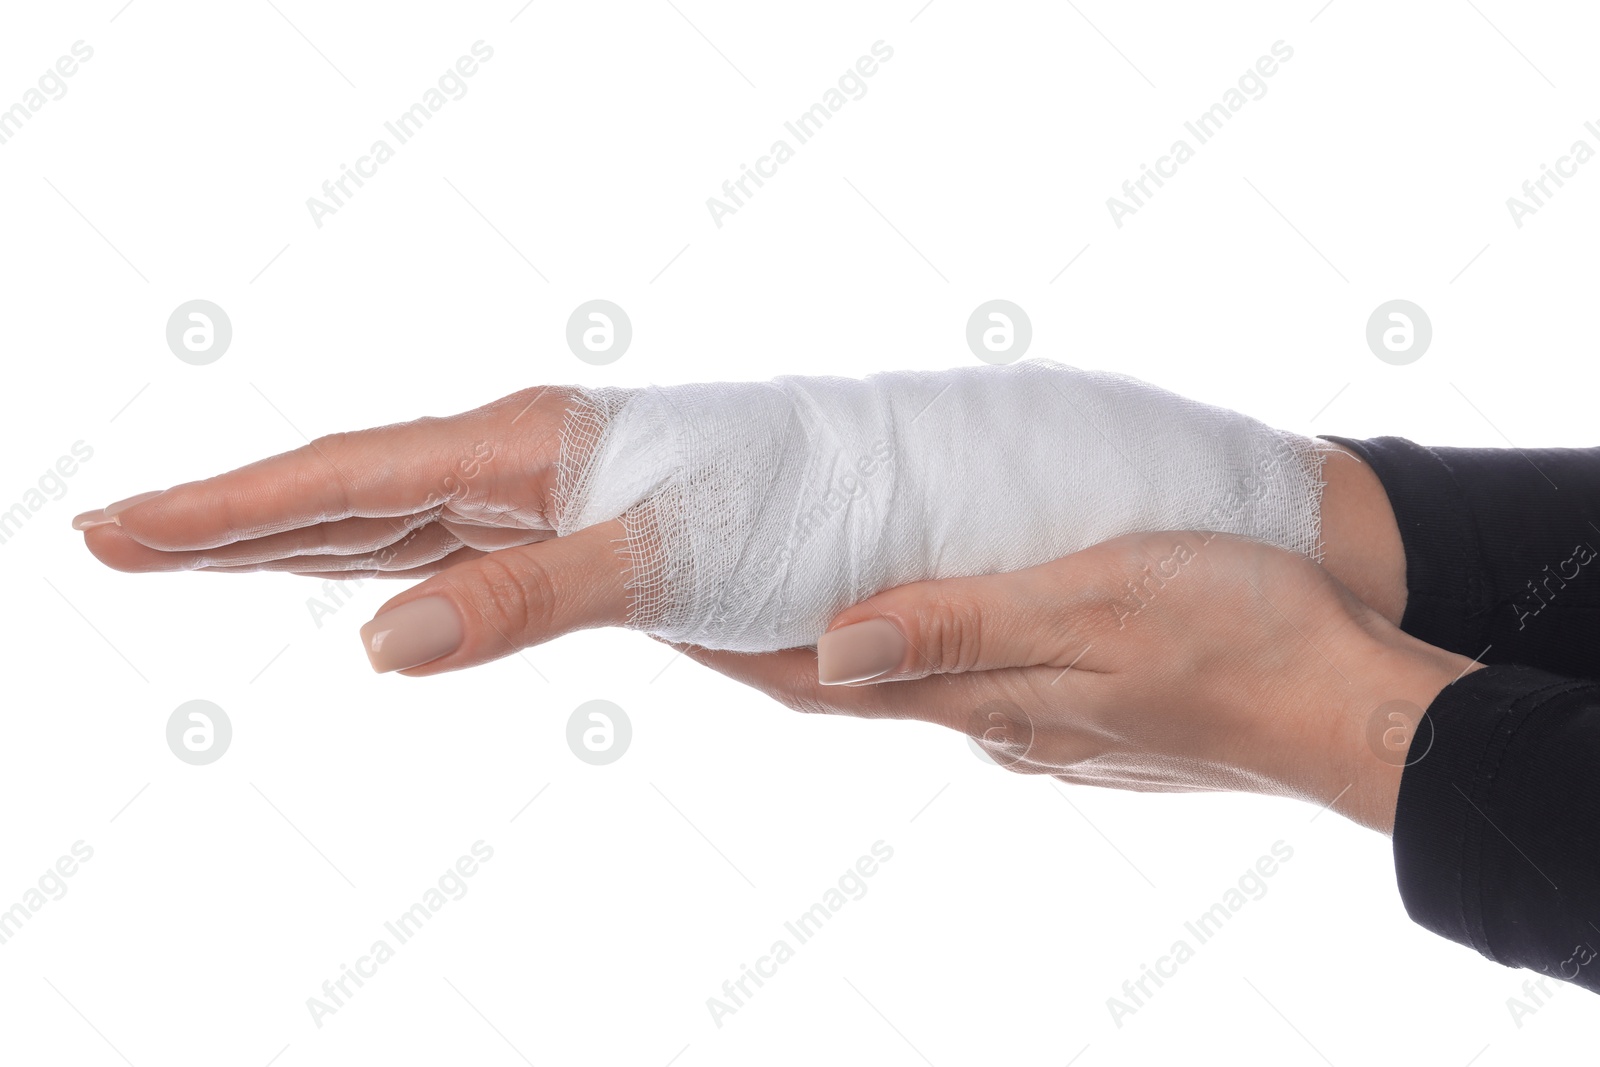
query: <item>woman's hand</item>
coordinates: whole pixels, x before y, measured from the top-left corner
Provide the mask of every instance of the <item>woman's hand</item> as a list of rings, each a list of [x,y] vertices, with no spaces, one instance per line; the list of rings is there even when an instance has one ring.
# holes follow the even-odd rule
[[[678,645],[691,657],[800,711],[921,719],[960,730],[977,738],[1000,764],[1018,772],[1050,774],[1070,782],[1152,791],[1237,790],[1296,797],[1336,809],[1364,825],[1389,833],[1407,747],[1418,717],[1442,689],[1476,665],[1405,635],[1310,560],[1258,542],[1203,532],[1131,534],[1036,568],[997,576],[918,583],[885,592],[839,615],[813,650],[749,656]]]
[[[607,522],[559,539],[554,537],[554,496],[560,432],[570,397],[560,389],[526,390],[467,413],[323,437],[299,449],[212,478],[146,494],[74,518],[92,554],[114,569],[137,572],[196,570],[230,573],[273,570],[338,580],[370,577],[427,578],[388,602],[362,632],[374,669],[422,676],[482,663],[572,630],[626,620],[625,567],[615,550],[620,524]]]

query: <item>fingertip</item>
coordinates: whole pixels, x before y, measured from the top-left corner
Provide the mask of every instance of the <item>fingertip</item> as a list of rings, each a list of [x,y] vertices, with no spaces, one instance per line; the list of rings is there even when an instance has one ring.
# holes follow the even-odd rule
[[[167,561],[161,554],[153,552],[130,536],[128,532],[112,521],[86,526],[83,531],[84,544],[94,558],[107,567],[123,573],[143,573],[155,570],[182,569],[162,565]]]

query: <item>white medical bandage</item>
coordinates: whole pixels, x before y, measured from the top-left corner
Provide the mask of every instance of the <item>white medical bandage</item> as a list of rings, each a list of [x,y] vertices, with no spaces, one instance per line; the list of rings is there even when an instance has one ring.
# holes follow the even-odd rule
[[[812,645],[836,613],[880,591],[918,580],[999,573],[1041,564],[1127,532],[1190,528],[1237,534],[1317,555],[1323,445],[1232,412],[1186,399],[1124,376],[1029,361],[940,372],[890,372],[862,379],[787,377],[768,382],[579,391],[563,430],[557,493],[557,532],[562,535],[622,516],[631,568],[631,626],[674,640],[749,653]]]

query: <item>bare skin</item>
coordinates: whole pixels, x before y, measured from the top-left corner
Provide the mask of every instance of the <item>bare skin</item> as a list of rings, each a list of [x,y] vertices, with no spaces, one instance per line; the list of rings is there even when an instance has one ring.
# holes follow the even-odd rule
[[[1323,469],[1325,485],[1321,511],[1321,523],[1324,554],[1321,565],[1362,601],[1394,625],[1399,625],[1406,604],[1405,559],[1399,530],[1386,491],[1370,467],[1351,452],[1339,447],[1329,455]]]
[[[1001,760],[1018,770],[1132,789],[1244,789],[1330,803],[1356,821],[1388,831],[1400,768],[1370,751],[1366,723],[1383,702],[1402,698],[1421,708],[1472,664],[1409,638],[1395,628],[1405,606],[1404,558],[1394,516],[1378,480],[1359,459],[1340,450],[1324,466],[1323,565],[1250,541],[1197,533],[1142,534],[1107,543],[1021,574],[925,583],[888,591],[840,615],[829,631],[866,618],[890,618],[918,653],[887,685],[821,686],[814,649],[747,657],[686,648],[695,658],[796,708],[925,719],[994,739],[995,724],[980,705],[1007,704],[1013,735],[1024,726],[1033,740]],[[617,552],[621,524],[611,522],[561,538],[553,537],[554,468],[567,397],[559,389],[533,389],[459,415],[337,435],[213,478],[181,485],[118,510],[88,512],[73,519],[96,558],[123,572],[283,570],[315,577],[396,577],[423,580],[385,603],[380,613],[425,597],[442,596],[455,606],[465,635],[456,651],[399,673],[418,677],[470,667],[581,628],[623,624],[627,616],[626,568]],[[1119,627],[1106,599],[1154,552],[1165,560],[1179,543],[1194,555],[1158,600]]]

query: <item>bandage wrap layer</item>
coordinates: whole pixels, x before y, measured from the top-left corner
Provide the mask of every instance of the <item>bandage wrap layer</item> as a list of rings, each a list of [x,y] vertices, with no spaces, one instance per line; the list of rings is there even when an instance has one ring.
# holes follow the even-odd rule
[[[880,591],[912,581],[1012,571],[1049,561],[1127,532],[1172,529],[1213,530],[1256,538],[1306,555],[1317,556],[1323,446],[1236,413],[1189,400],[1124,376],[1032,361],[938,372],[890,372],[866,380],[789,376],[766,382],[578,391],[563,429],[557,491],[557,531],[562,535],[621,516],[626,533],[624,552],[632,566],[630,625],[669,639],[758,653],[813,644],[837,612]]]

